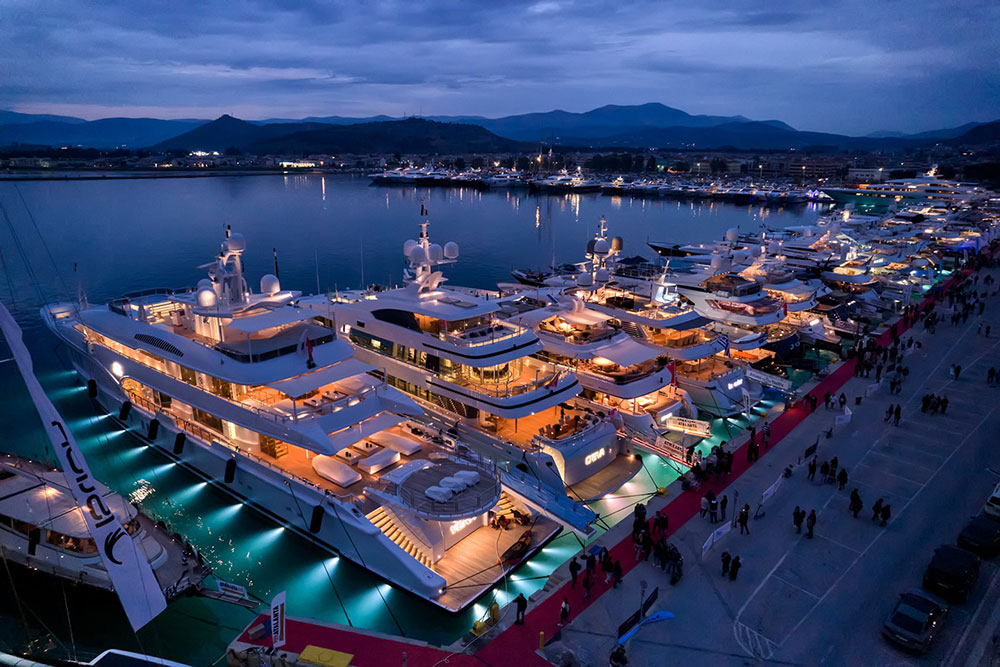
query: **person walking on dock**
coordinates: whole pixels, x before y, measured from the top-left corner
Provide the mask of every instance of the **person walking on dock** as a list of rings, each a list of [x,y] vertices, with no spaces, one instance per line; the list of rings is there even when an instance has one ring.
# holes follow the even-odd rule
[[[762,437],[765,450],[767,450],[769,447],[771,435],[771,428],[769,422],[765,422],[762,429]]]
[[[898,427],[900,422],[901,414],[901,405],[897,404],[894,410],[894,426]]]
[[[884,502],[883,498],[879,498],[872,506],[873,515],[871,520],[875,521],[879,519],[882,511]]]
[[[885,527],[891,516],[891,504],[885,504],[881,509],[880,513],[881,521],[880,526]]]
[[[740,534],[750,534],[748,526],[750,505],[746,503],[739,513],[738,520],[740,528]]]
[[[570,562],[569,567],[569,571],[571,575],[571,589],[575,588],[578,576],[582,568],[582,566],[575,555]]]
[[[840,407],[840,409],[844,409],[845,405],[846,407],[847,399],[846,394],[842,392],[839,397],[838,399],[838,403]]]
[[[811,510],[806,520],[806,526],[808,531],[807,538],[812,539],[813,537],[813,532],[817,519],[816,515],[815,510]]]
[[[848,475],[845,468],[841,468],[837,476],[837,480],[839,485],[839,490],[844,490],[848,481]]]
[[[852,490],[850,497],[849,510],[856,519],[860,511],[863,507],[863,503],[857,488]]]
[[[720,517],[723,522],[726,518],[726,514],[728,503],[728,495],[723,495],[719,505],[720,513]]]
[[[515,624],[524,625],[524,617],[528,602],[522,592],[515,598],[516,616]]]
[[[612,587],[615,588],[620,584],[623,578],[623,569],[620,560],[615,560],[614,563],[612,573],[612,578],[613,580]]]
[[[724,551],[721,556],[722,570],[722,575],[724,576],[728,574],[732,560],[732,556],[730,555],[728,551]]]
[[[884,418],[884,422],[888,423],[892,419],[894,411],[894,404],[890,404],[887,409],[886,414]]]
[[[947,396],[942,396],[940,402],[940,407],[941,413],[943,416],[946,412],[949,401]]]
[[[587,570],[584,575],[582,584],[584,591],[584,599],[590,598],[591,593],[591,589],[593,584],[591,571]]]
[[[732,561],[729,570],[729,579],[733,581],[737,580],[738,573],[742,565],[740,557],[736,555]]]
[[[796,533],[799,534],[801,533],[802,524],[806,514],[804,510],[800,509],[797,505],[793,511],[793,524],[796,529]]]
[[[817,470],[817,457],[814,456],[808,465],[808,474],[807,478],[811,481],[814,480]]]
[[[558,624],[559,627],[563,627],[568,620],[570,613],[570,605],[567,597],[564,596],[564,599],[561,605],[560,610],[560,620]]]

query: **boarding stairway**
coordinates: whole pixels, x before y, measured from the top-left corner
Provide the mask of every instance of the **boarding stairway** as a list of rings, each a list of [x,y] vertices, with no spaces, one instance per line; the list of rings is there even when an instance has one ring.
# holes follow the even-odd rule
[[[392,541],[407,553],[428,568],[432,568],[433,562],[407,536],[396,524],[393,515],[383,507],[379,507],[365,516]]]
[[[621,330],[626,333],[634,339],[642,341],[646,340],[645,334],[639,325],[634,322],[626,320],[621,321]]]
[[[625,435],[636,444],[664,458],[678,462],[685,466],[690,466],[691,462],[687,456],[687,447],[680,443],[675,442],[661,435],[656,436],[634,428],[625,426]],[[698,441],[693,439],[692,444]]]

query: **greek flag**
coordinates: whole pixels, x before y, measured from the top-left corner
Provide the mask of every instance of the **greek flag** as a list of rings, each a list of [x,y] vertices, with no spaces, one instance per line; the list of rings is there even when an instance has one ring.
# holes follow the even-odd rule
[[[722,333],[721,337],[722,345],[723,343],[725,353],[727,357],[731,357],[730,343],[728,335]]]

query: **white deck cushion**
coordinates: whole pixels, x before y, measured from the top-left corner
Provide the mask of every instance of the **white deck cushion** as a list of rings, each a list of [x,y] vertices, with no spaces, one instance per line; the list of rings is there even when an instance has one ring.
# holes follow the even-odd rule
[[[453,492],[449,489],[443,488],[439,486],[429,486],[424,491],[425,495],[433,500],[440,502],[444,502],[450,500]]]
[[[456,476],[443,477],[439,482],[439,486],[458,492],[466,488],[467,484],[466,482]]]
[[[356,465],[359,469],[370,474],[373,474],[399,461],[400,457],[399,453],[388,449],[382,449],[382,450],[364,459]]]
[[[346,464],[336,460],[334,457],[319,455],[312,459],[312,466],[315,472],[322,477],[342,487],[347,487],[361,480],[362,476],[356,471]]]
[[[463,470],[455,473],[454,477],[463,480],[467,486],[474,486],[480,480],[480,475],[477,471],[471,470]]]
[[[370,441],[378,444],[384,447],[398,452],[404,455],[409,456],[421,451],[423,445],[419,442],[395,433],[380,432],[368,437]]]

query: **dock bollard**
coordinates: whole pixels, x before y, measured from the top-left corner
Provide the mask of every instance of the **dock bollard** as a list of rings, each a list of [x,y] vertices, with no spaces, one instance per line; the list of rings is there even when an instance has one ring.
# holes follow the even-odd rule
[[[540,631],[539,636],[539,649],[540,651],[544,651],[545,643],[545,635],[544,631]]]

